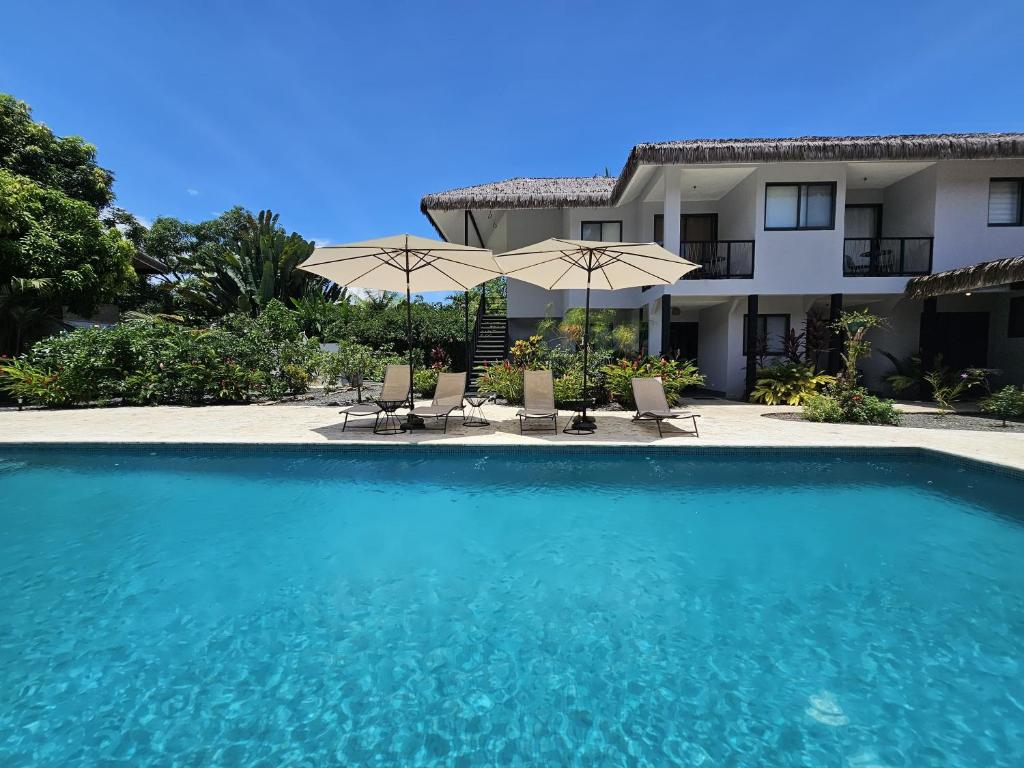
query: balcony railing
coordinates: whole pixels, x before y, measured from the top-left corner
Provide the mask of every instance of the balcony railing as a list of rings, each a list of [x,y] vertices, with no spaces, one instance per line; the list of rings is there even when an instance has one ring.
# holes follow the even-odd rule
[[[754,240],[719,240],[717,241],[690,241],[681,243],[681,256],[690,261],[699,264],[701,269],[690,272],[682,279],[691,280],[718,279],[752,279],[754,275]]]
[[[933,237],[913,237],[911,238],[844,238],[843,273],[846,277],[878,276],[909,276],[930,274],[932,267]]]

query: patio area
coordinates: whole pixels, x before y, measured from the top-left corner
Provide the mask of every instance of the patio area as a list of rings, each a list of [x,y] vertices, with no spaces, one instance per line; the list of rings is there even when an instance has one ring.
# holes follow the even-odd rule
[[[814,423],[764,418],[764,413],[797,412],[797,408],[754,405],[724,401],[703,401],[692,405],[699,418],[700,437],[681,431],[690,421],[664,424],[665,437],[659,439],[656,427],[650,423],[633,423],[629,412],[597,411],[597,433],[579,436],[540,430],[520,435],[515,407],[487,404],[484,412],[491,425],[477,428],[463,427],[459,418],[451,419],[447,435],[436,429],[389,436],[373,434],[370,429],[352,429],[342,432],[343,418],[336,408],[289,405],[265,405],[189,407],[135,407],[49,411],[0,411],[0,443],[94,442],[141,443],[368,444],[383,445],[426,444],[496,445],[645,445],[653,448],[683,446],[809,447],[919,447],[1024,470],[1024,433],[1011,433]],[[560,413],[559,430],[567,423],[569,412]],[[926,410],[915,406],[901,406],[906,410]]]

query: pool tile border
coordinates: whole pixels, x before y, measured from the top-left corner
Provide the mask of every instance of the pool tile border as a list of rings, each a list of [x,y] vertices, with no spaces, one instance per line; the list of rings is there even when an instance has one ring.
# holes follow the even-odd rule
[[[398,444],[259,442],[139,442],[0,442],[0,458],[6,452],[41,452],[96,453],[114,450],[142,453],[166,452],[193,455],[291,453],[369,455],[454,455],[477,454],[501,455],[548,454],[585,456],[592,455],[654,455],[730,457],[745,456],[836,458],[858,458],[911,460],[922,458],[945,461],[954,467],[976,470],[1024,481],[1024,470],[996,463],[922,446],[864,446],[806,445],[778,446],[620,445],[549,444],[545,445],[473,444]]]

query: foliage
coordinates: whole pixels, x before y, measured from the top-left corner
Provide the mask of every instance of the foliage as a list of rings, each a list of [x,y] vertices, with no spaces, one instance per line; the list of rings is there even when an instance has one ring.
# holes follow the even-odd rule
[[[49,394],[40,391],[27,398],[30,403],[44,405],[70,405],[118,400],[131,404],[198,404],[209,401],[238,402],[304,392],[315,375],[321,358],[318,345],[302,336],[292,315],[280,304],[273,301],[258,319],[237,314],[208,329],[191,328],[180,323],[153,318],[130,320],[108,329],[92,328],[78,330],[38,342],[20,363],[31,366],[30,372],[45,374]]]
[[[415,393],[423,397],[432,397],[436,389],[438,379],[438,375],[444,369],[433,367],[426,368],[416,368],[413,373],[413,389]]]
[[[254,316],[273,299],[286,302],[305,296],[332,290],[326,281],[296,267],[314,251],[314,244],[294,232],[289,235],[278,225],[279,215],[265,209],[255,217],[247,213],[242,218],[240,231],[236,231],[237,239],[226,248],[216,249],[211,255],[199,252],[181,257],[178,267],[188,273],[188,278],[173,286],[179,296],[187,305],[214,318],[237,310]]]
[[[843,311],[837,321],[829,325],[832,330],[844,334],[844,351],[842,355],[843,368],[838,377],[846,386],[855,387],[859,376],[857,365],[860,360],[870,356],[871,344],[866,338],[866,334],[872,329],[886,326],[887,322],[885,318],[878,316],[867,310]]]
[[[321,378],[326,392],[331,392],[338,388],[339,380],[344,378],[350,386],[357,389],[357,402],[362,402],[361,395],[364,380],[376,369],[375,352],[370,347],[351,341],[340,341],[336,352],[324,353],[321,365]]]
[[[493,393],[499,398],[506,400],[510,404],[521,404],[523,400],[523,368],[513,365],[510,361],[506,360],[481,367],[479,376],[477,380],[477,387],[479,392]]]
[[[578,366],[567,371],[559,377],[554,379],[554,394],[556,405],[563,405],[569,401],[582,399],[583,395],[583,385],[582,366]],[[595,388],[592,383],[588,381],[588,394],[592,397],[600,394],[599,388]]]
[[[14,277],[5,285],[0,285],[0,350],[7,349],[15,355],[21,353],[24,343],[40,336],[58,324],[60,319],[60,307],[55,304],[53,296],[53,281],[48,278],[22,278]]]
[[[813,366],[809,363],[791,362],[781,362],[759,371],[755,387],[751,394],[751,400],[769,405],[799,405],[822,387],[835,382],[835,378],[829,375],[816,373]]]
[[[924,378],[920,356],[911,356],[902,360],[891,353],[880,349],[881,354],[887,358],[893,366],[893,372],[884,377],[893,392],[897,394],[905,394],[909,397],[917,397],[920,393],[920,385]],[[937,355],[935,362],[937,368],[941,367],[941,356]]]
[[[901,416],[892,401],[871,395],[862,387],[846,387],[837,383],[822,392],[809,395],[804,401],[804,415],[807,420],[817,422],[899,425]]]
[[[648,358],[621,359],[604,367],[605,385],[611,398],[628,408],[635,407],[632,390],[632,378],[659,377],[663,384],[668,402],[672,404],[678,400],[685,388],[704,385],[705,378],[693,361],[684,361],[668,360],[663,358],[647,357]]]
[[[97,165],[95,147],[77,136],[57,137],[45,124],[33,121],[29,105],[7,94],[0,94],[0,167],[28,180],[41,187],[52,189],[67,197],[86,203],[95,211],[107,206],[113,199],[113,174]]]
[[[945,415],[954,412],[953,403],[972,389],[987,387],[988,370],[971,368],[962,370],[957,374],[951,374],[948,369],[940,367],[925,374],[924,379],[932,389],[932,399],[940,409],[940,414]]]
[[[66,394],[57,380],[56,375],[23,359],[0,358],[0,390],[8,394],[20,403],[23,402],[51,406],[64,404],[67,400]]]
[[[616,323],[616,311],[611,309],[590,309],[590,350],[608,351],[617,356],[632,356],[637,354],[638,348],[637,328],[630,323]],[[582,349],[586,317],[585,309],[577,307],[566,310],[562,318],[557,320],[549,315],[537,325],[540,336],[549,335],[554,336],[560,344],[567,345],[578,351]]]
[[[1018,388],[1014,385],[1008,385],[991,394],[982,401],[980,407],[983,412],[995,414],[1002,419],[1002,426],[1007,426],[1007,419],[1024,417],[1024,390]]]
[[[88,203],[70,197],[58,189],[45,187],[29,179],[0,168],[0,285],[10,285],[14,278],[48,280],[50,295],[55,306],[66,305],[79,314],[89,314],[98,303],[114,300],[120,293],[133,287],[136,277],[132,264],[134,248],[116,228],[108,228],[101,222],[95,209]]]

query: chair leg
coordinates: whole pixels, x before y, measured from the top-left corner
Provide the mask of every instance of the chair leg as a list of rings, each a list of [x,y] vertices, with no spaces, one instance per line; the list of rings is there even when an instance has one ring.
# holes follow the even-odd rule
[[[692,419],[694,431],[696,437],[699,437],[699,431],[697,427],[696,416],[693,416]]]
[[[662,420],[660,419],[656,419],[656,425],[659,433],[659,437],[663,437],[662,424]]]
[[[347,427],[347,422],[349,417],[349,413],[347,412],[344,414],[345,418],[343,423],[343,427],[342,431],[344,432]]]
[[[446,414],[444,418],[443,433],[444,434],[446,434],[449,416]]]

